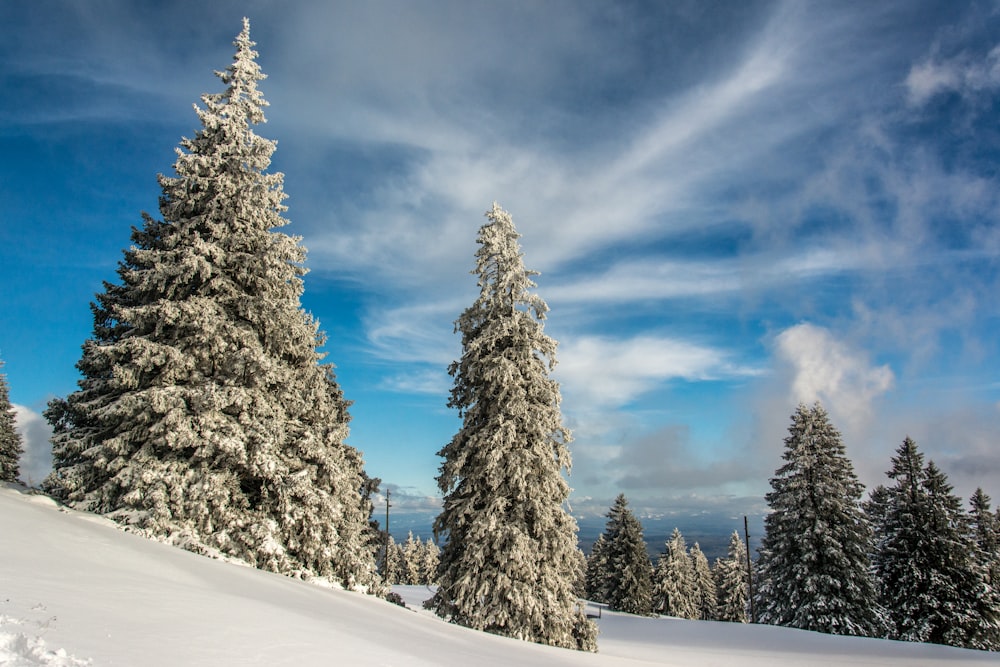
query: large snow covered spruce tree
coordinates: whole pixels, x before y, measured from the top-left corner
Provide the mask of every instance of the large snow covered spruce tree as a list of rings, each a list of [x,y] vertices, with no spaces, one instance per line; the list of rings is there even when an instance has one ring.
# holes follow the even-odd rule
[[[577,572],[576,522],[564,508],[570,489],[561,472],[570,467],[569,432],[561,423],[559,385],[548,376],[555,363],[556,342],[542,332],[547,305],[532,290],[534,272],[525,269],[516,231],[510,215],[494,203],[478,235],[477,265],[473,273],[478,276],[479,298],[455,321],[462,338],[462,356],[448,369],[454,380],[449,407],[457,408],[463,420],[462,428],[438,454],[444,458],[437,481],[444,496],[442,510],[435,522],[435,534],[445,539],[440,555],[437,594],[426,604],[440,615],[464,626],[534,642],[583,650],[596,650],[596,628],[578,608],[573,588]]]
[[[0,374],[0,481],[11,482],[17,482],[20,469],[20,458],[23,452],[23,445],[21,436],[15,428],[15,414],[9,398],[9,389],[5,375]],[[0,370],[5,364],[0,360]]]
[[[118,269],[119,284],[107,283],[93,305],[94,330],[77,365],[83,376],[77,392],[51,403],[46,415],[53,424],[54,471],[44,485],[54,496],[77,508],[102,513],[143,532],[200,551],[219,551],[275,572],[329,578],[349,587],[364,587],[375,580],[368,531],[368,508],[360,492],[366,480],[360,453],[343,443],[348,433],[347,405],[330,366],[321,363],[324,338],[313,318],[301,308],[305,252],[298,239],[274,230],[286,225],[282,173],[266,173],[276,143],[256,135],[253,126],[264,122],[265,101],[257,85],[263,79],[245,20],[232,65],[217,75],[226,87],[222,93],[202,95],[203,108],[195,107],[202,126],[192,139],[182,138],[172,177],[159,176],[161,221],[146,215]]]
[[[611,609],[633,614],[647,615],[652,613],[654,588],[653,579],[653,567],[649,557],[641,523],[628,506],[628,500],[624,494],[619,494],[609,510],[601,554],[604,569],[603,580],[596,579],[604,596],[603,602],[607,603]]]
[[[997,650],[1000,606],[995,589],[988,584],[966,516],[945,475],[931,462],[924,466],[924,457],[913,440],[907,436],[892,459],[892,468],[887,474],[894,482],[870,506],[879,520],[876,530],[877,542],[873,563],[882,605],[889,611],[892,638],[907,641],[927,642],[982,649]]]
[[[766,498],[772,512],[765,517],[765,531],[760,549],[758,598],[761,622],[835,634],[875,636],[884,635],[884,616],[877,603],[877,593],[869,571],[870,528],[860,506],[863,487],[854,472],[839,433],[829,421],[826,411],[818,403],[811,407],[800,404],[793,415],[783,454],[784,464],[777,470]]]

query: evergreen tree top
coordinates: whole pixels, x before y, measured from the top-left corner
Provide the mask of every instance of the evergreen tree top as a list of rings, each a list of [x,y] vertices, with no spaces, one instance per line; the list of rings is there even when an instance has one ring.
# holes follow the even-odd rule
[[[521,235],[517,232],[511,216],[495,201],[486,215],[488,222],[480,228],[477,243],[481,246],[476,253],[477,267],[471,272],[479,276],[478,285],[481,290],[481,297],[475,304],[480,307],[501,306],[511,310],[518,308],[529,310],[539,319],[544,319],[548,308],[539,295],[529,291],[537,285],[530,278],[540,273],[525,268],[518,240]]]
[[[267,79],[256,60],[259,55],[253,48],[257,44],[249,39],[250,23],[248,17],[243,17],[243,29],[232,44],[237,47],[232,64],[224,71],[215,73],[228,87],[225,93],[217,97],[224,97],[229,105],[245,104],[247,111],[246,118],[253,123],[267,122],[261,110],[269,105],[256,86],[257,82]]]

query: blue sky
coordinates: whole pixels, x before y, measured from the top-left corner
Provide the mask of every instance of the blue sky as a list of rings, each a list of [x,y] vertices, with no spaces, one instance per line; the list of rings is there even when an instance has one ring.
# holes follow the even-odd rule
[[[545,330],[558,341],[564,418],[574,433],[573,510],[580,516],[602,515],[620,491],[643,516],[759,515],[796,402],[822,400],[842,434],[862,482],[881,483],[893,452],[907,434],[945,470],[963,498],[979,486],[1000,499],[1000,302],[997,298],[1000,226],[1000,5],[996,2],[489,2],[155,2],[41,0],[0,3],[0,356],[31,452],[24,472],[43,475],[46,444],[40,413],[49,399],[73,391],[80,346],[91,332],[89,302],[113,273],[142,210],[157,213],[157,173],[170,173],[176,145],[198,127],[192,104],[221,86],[211,72],[227,67],[245,14],[260,55],[269,122],[258,132],[279,142],[273,169],[284,172],[290,227],[309,250],[304,306],[319,319],[353,414],[351,444],[363,451],[368,471],[391,485],[399,512],[435,511],[437,452],[460,425],[447,406],[448,364],[461,353],[452,322],[475,297],[475,235],[494,199],[514,215],[528,267],[539,271],[538,292],[552,308]]]

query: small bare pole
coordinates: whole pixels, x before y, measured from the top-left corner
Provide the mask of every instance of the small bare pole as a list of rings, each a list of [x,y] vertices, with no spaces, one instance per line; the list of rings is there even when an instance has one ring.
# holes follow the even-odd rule
[[[390,492],[387,487],[385,495],[386,505],[386,514],[385,529],[386,533],[385,544],[385,554],[384,563],[385,571],[384,575],[387,583],[390,577],[390,536],[389,527]]]
[[[745,541],[746,547],[747,579],[748,579],[748,597],[750,605],[750,611],[751,623],[756,623],[756,618],[755,614],[753,586],[752,565],[750,550],[750,539],[748,525],[748,518],[744,514]]]

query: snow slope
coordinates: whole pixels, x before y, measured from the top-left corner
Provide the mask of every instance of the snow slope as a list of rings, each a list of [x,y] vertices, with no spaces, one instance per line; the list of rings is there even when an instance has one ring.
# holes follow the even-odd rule
[[[867,665],[948,666],[1000,664],[998,655],[943,647],[830,636],[782,628],[633,617],[603,611],[599,654],[593,655],[518,642],[446,624],[424,610],[404,609],[365,595],[323,587],[199,556],[122,532],[101,517],[63,510],[46,497],[23,494],[13,486],[0,487],[0,666],[155,665],[515,665],[522,667],[549,665],[675,665],[767,667],[798,665]],[[413,607],[429,592],[422,587],[403,587],[400,591]]]

